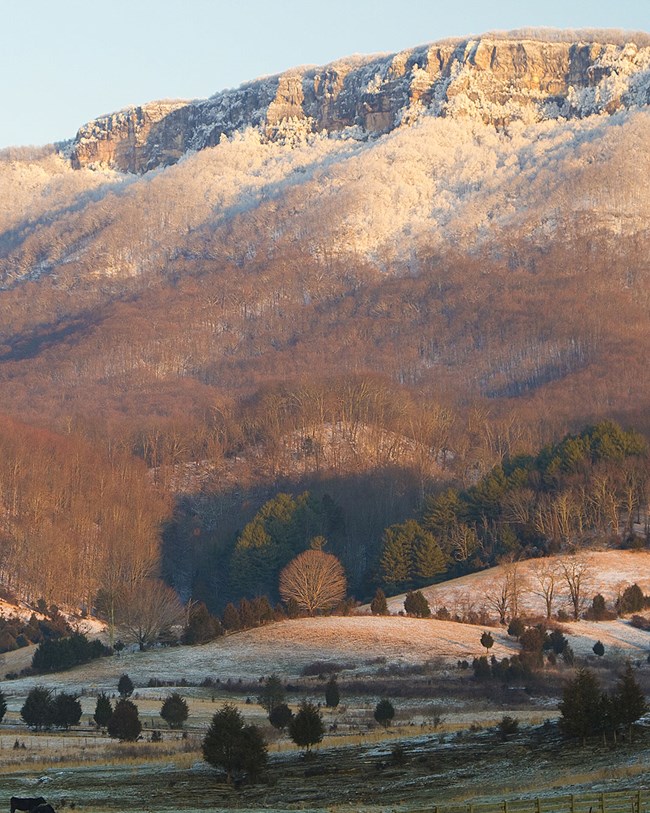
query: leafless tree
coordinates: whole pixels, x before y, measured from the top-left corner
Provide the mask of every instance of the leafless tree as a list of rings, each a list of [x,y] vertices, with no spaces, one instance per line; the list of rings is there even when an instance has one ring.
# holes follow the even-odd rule
[[[582,555],[577,554],[561,558],[560,563],[561,575],[568,590],[570,604],[572,608],[574,620],[578,620],[580,613],[585,601],[587,591],[591,583],[592,569],[587,559]]]
[[[318,610],[330,609],[335,606],[345,597],[347,584],[343,568],[337,557],[319,550],[307,550],[293,559],[280,573],[279,588],[280,594],[284,601],[295,600],[299,607],[311,615]]]
[[[162,634],[183,623],[184,611],[175,591],[158,579],[145,579],[140,582],[125,586],[121,591],[116,603],[116,615],[118,627],[128,639],[138,643],[141,650],[158,639]]]
[[[558,587],[558,580],[560,579],[561,573],[558,563],[556,559],[542,559],[534,562],[531,567],[532,583],[532,592],[543,600],[547,619],[551,617]]]

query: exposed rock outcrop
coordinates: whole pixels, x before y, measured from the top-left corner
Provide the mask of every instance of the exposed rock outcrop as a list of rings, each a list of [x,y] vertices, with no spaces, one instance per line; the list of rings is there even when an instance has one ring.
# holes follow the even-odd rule
[[[292,123],[293,132],[325,131],[334,134],[347,130],[354,137],[376,136],[411,122],[421,115],[473,116],[498,127],[516,120],[530,122],[549,118],[582,116],[602,112],[611,113],[623,106],[650,104],[650,48],[601,42],[553,42],[485,37],[453,43],[434,44],[388,56],[344,59],[322,68],[292,69],[282,75],[261,79],[197,102],[156,102],[96,119],[78,130],[72,152],[73,166],[106,165],[126,172],[139,173],[177,161],[185,151],[203,149],[248,126],[259,127],[269,139],[286,136],[286,123]]]

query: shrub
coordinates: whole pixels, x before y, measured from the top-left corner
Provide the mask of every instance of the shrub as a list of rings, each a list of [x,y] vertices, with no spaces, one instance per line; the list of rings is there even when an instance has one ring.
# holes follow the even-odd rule
[[[507,715],[505,715],[497,726],[499,737],[502,741],[506,741],[511,736],[515,735],[517,732],[519,723],[517,719]]]

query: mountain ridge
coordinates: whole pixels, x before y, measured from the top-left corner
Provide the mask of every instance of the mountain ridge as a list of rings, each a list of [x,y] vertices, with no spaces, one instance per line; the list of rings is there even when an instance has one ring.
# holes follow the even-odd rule
[[[424,45],[393,54],[347,57],[321,67],[303,66],[245,83],[238,88],[221,91],[202,101],[155,101],[99,117],[80,128],[70,150],[73,167],[105,166],[123,171],[139,173],[177,162],[184,153],[209,147],[249,126],[257,128],[270,140],[289,140],[324,131],[331,135],[361,139],[379,136],[426,113],[437,116],[472,116],[502,128],[514,120],[529,122],[565,117],[572,118],[600,112],[612,113],[624,107],[643,106],[650,102],[650,47],[629,41],[622,45],[606,41],[579,42],[485,36]]]

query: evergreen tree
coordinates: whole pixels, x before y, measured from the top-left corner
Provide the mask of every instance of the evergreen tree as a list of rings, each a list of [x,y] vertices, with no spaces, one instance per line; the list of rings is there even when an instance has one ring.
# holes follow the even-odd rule
[[[0,722],[1,724],[5,716],[7,709],[6,695],[0,690]]]
[[[51,691],[43,686],[35,686],[30,691],[21,709],[21,717],[27,726],[36,730],[52,727],[54,717],[54,711]]]
[[[134,685],[127,673],[123,673],[120,677],[118,681],[118,692],[122,698],[127,698],[133,693],[134,689]]]
[[[137,706],[131,701],[123,697],[117,701],[115,708],[112,715],[107,724],[107,730],[110,737],[124,741],[136,741],[140,735],[142,729]]]
[[[165,699],[161,708],[160,715],[165,721],[171,729],[178,729],[182,728],[189,715],[189,711],[188,704],[179,693],[175,692]]]
[[[80,701],[75,695],[63,692],[59,692],[53,699],[53,723],[55,726],[67,729],[72,725],[78,725],[81,718],[82,710]]]
[[[494,644],[494,640],[492,635],[488,632],[484,631],[481,636],[480,641],[481,644],[486,650],[487,653]]]
[[[312,746],[322,741],[325,729],[321,714],[317,707],[309,701],[304,700],[300,703],[298,711],[293,717],[289,725],[289,733],[291,738],[295,744],[306,749],[308,753],[311,750]]]
[[[407,584],[411,567],[411,545],[402,525],[394,525],[385,530],[383,536],[380,563],[382,578],[385,584],[397,587]]]
[[[113,713],[113,709],[109,697],[104,693],[100,693],[97,698],[95,710],[93,718],[98,728],[105,728]]]
[[[233,603],[228,603],[224,610],[222,620],[224,629],[228,631],[234,631],[241,628],[241,618],[238,610]]]
[[[623,674],[619,679],[614,693],[620,724],[627,726],[630,740],[632,736],[632,725],[648,711],[648,706],[644,695],[634,676],[633,670],[630,662],[628,660]]]
[[[203,644],[209,642],[224,633],[219,619],[211,615],[203,601],[191,606],[187,624],[183,633],[182,640],[183,644],[192,645]]]
[[[438,575],[444,572],[446,568],[447,560],[434,536],[415,523],[418,527],[413,529],[413,534],[411,552],[411,563],[410,576],[413,583],[424,585],[428,584]]]
[[[601,658],[604,654],[605,650],[604,646],[599,639],[592,647],[594,654]]]
[[[229,782],[231,782],[235,773],[245,771],[251,778],[255,778],[265,767],[267,760],[267,747],[262,735],[257,726],[245,725],[242,715],[233,705],[225,704],[213,717],[202,744],[203,757],[208,763],[225,771]]]
[[[405,611],[408,615],[420,618],[428,618],[431,616],[431,612],[429,604],[426,598],[421,591],[414,591],[406,593],[404,604]]]
[[[579,669],[575,678],[566,685],[563,694],[563,698],[559,706],[561,713],[560,726],[566,735],[579,738],[584,745],[587,737],[602,731],[604,720],[602,697],[598,681],[594,673],[587,669]]]
[[[286,694],[284,687],[281,680],[276,674],[273,674],[265,679],[264,683],[257,700],[258,704],[264,708],[269,715],[272,712],[275,706],[284,703]]]
[[[290,723],[293,717],[293,713],[286,703],[281,703],[274,706],[273,710],[268,714],[269,721],[273,727],[280,730],[284,730]]]
[[[325,699],[327,707],[331,708],[335,708],[339,705],[340,699],[340,694],[336,676],[333,674],[330,678],[326,686],[325,693]]]
[[[389,700],[384,698],[377,703],[374,712],[374,718],[378,723],[384,727],[390,726],[395,714],[395,709],[393,705]]]
[[[635,583],[625,589],[617,603],[617,607],[619,614],[624,615],[642,610],[644,606],[644,595],[640,587]]]
[[[370,608],[373,615],[388,615],[389,613],[385,594],[381,588],[377,588],[375,595],[371,601]]]

